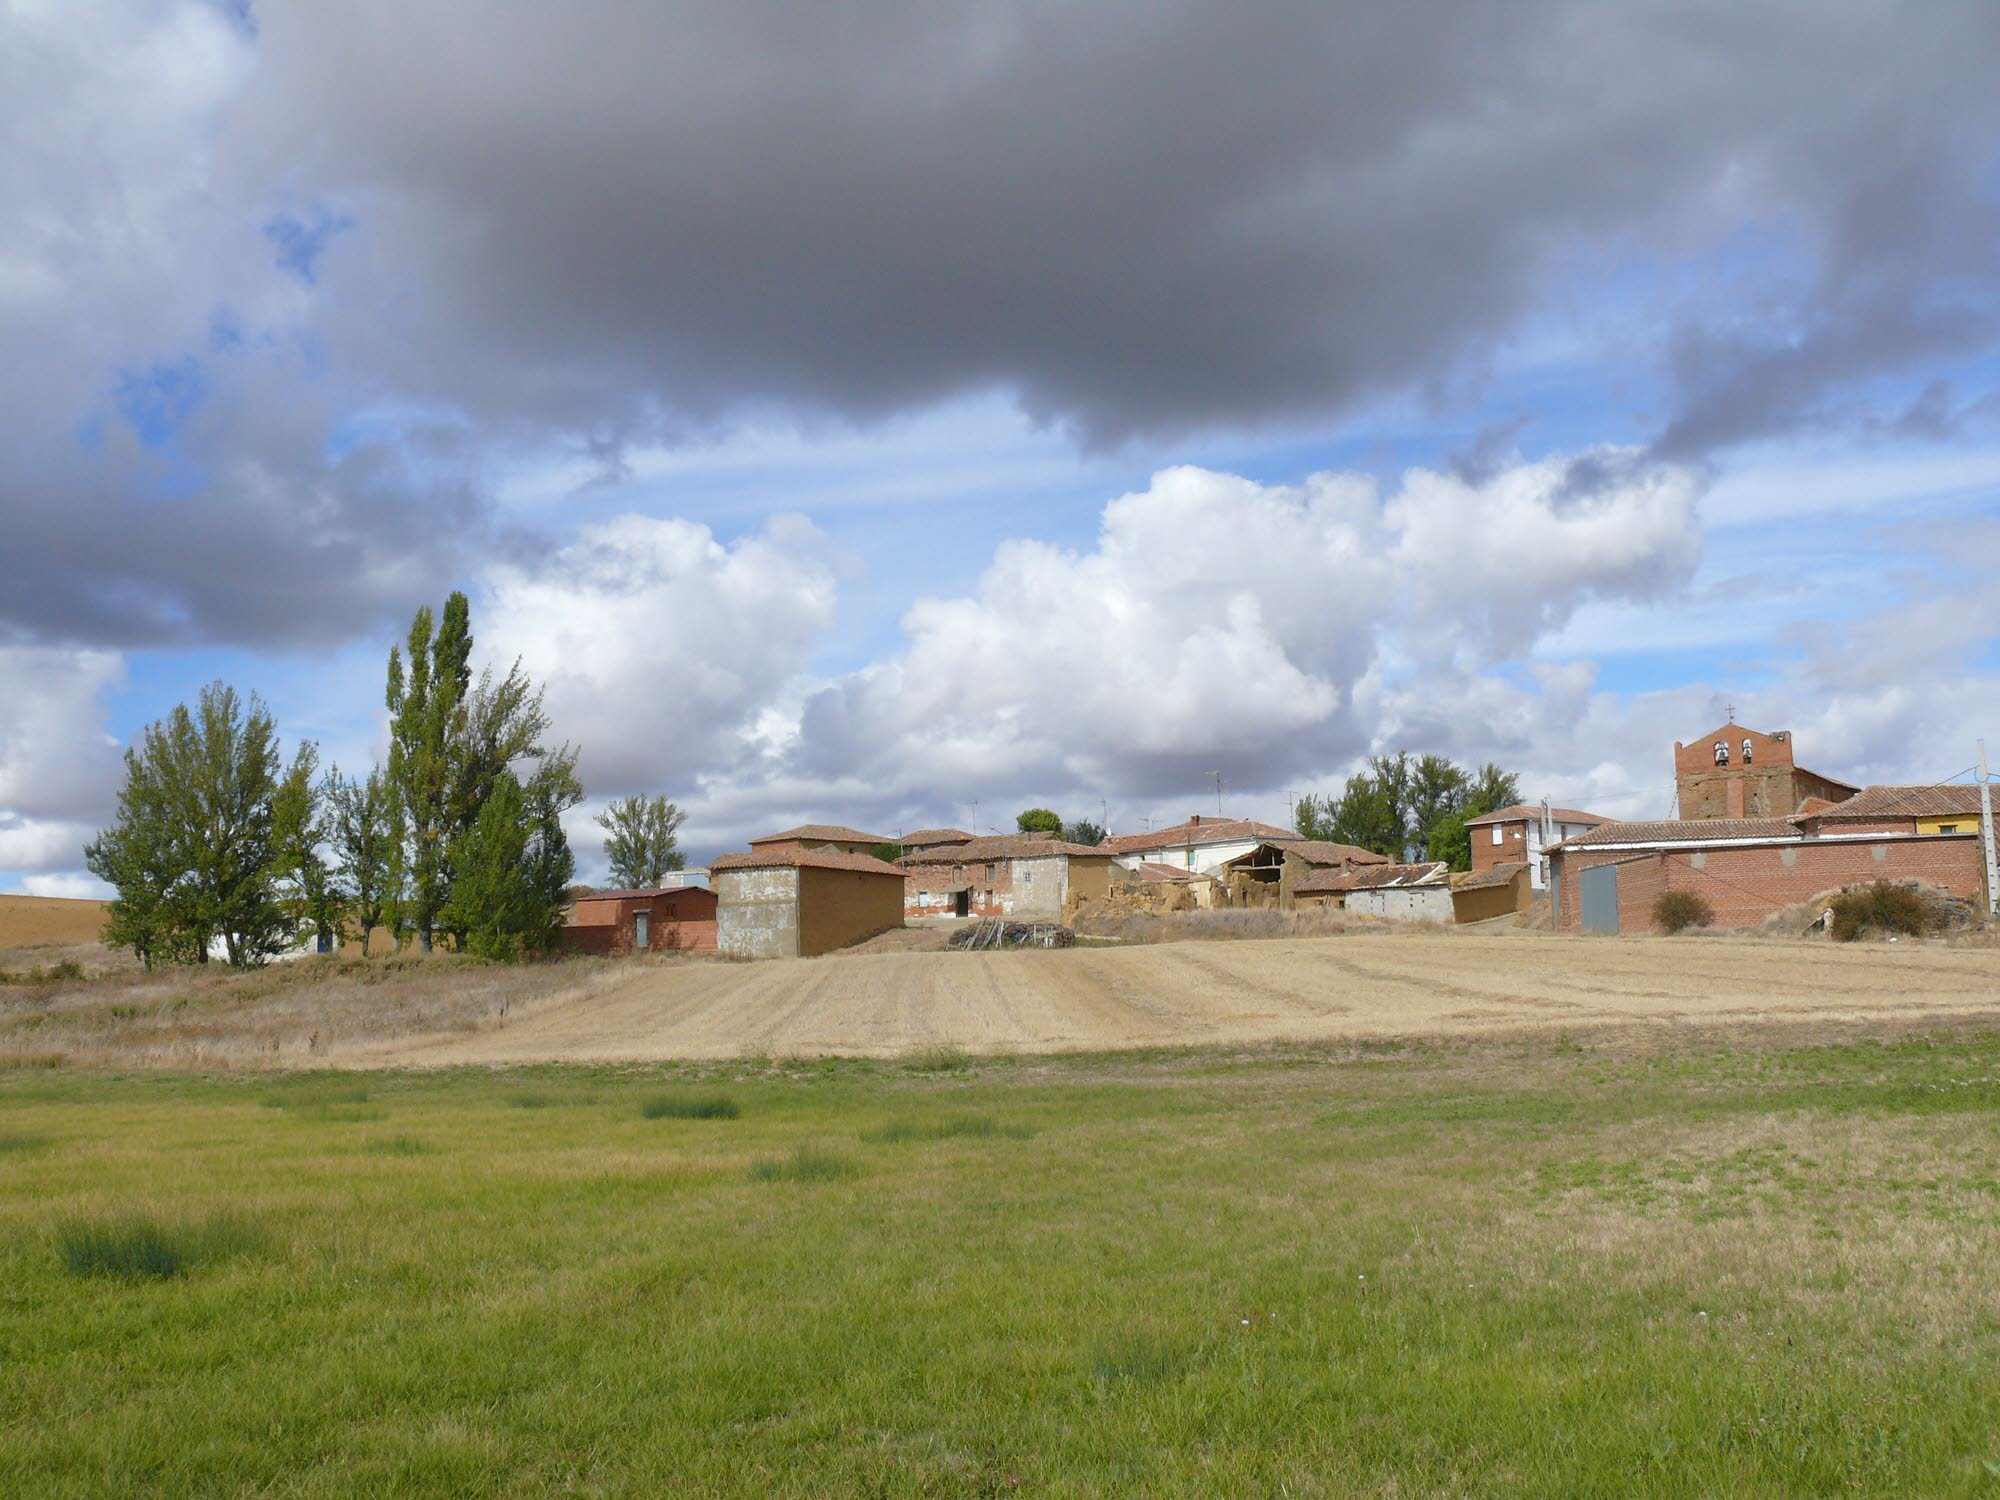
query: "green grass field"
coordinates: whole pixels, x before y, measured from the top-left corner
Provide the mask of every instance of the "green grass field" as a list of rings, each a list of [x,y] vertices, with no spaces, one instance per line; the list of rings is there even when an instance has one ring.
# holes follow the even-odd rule
[[[39,1069],[0,1074],[0,1482],[10,1493],[1147,1494],[2000,1494],[2000,1036],[1967,1032],[1806,1047],[1769,1038],[1688,1039],[1649,1054],[1599,1049],[1591,1040],[1009,1061],[967,1059],[331,1077],[98,1076]]]

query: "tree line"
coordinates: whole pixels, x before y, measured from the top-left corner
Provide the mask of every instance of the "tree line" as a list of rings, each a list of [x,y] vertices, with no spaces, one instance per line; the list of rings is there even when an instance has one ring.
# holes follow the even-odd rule
[[[1414,852],[1460,871],[1471,869],[1471,836],[1465,824],[1471,819],[1522,801],[1518,776],[1488,761],[1470,772],[1442,755],[1413,755],[1400,750],[1393,754],[1372,756],[1366,768],[1350,777],[1339,796],[1303,796],[1295,806],[1294,827],[1301,836],[1358,846],[1400,862]]]
[[[515,664],[504,676],[471,672],[470,604],[455,591],[437,616],[425,605],[388,659],[385,701],[390,717],[388,758],[359,777],[319,768],[319,747],[303,742],[285,762],[273,716],[262,700],[218,681],[147,729],[125,755],[126,777],[114,823],[85,847],[86,866],[118,892],[107,913],[106,942],[131,947],[144,964],[207,962],[217,941],[232,966],[256,965],[312,936],[325,952],[348,934],[410,934],[425,953],[443,936],[460,951],[509,960],[545,952],[555,942],[575,864],[560,818],[584,798],[571,745],[550,746],[542,693]]]

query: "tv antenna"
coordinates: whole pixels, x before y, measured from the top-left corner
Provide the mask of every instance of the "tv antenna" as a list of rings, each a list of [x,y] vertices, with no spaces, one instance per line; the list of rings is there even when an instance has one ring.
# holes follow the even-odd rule
[[[1223,778],[1221,770],[1213,770],[1207,773],[1215,780],[1216,790],[1217,816],[1221,817],[1222,809]]]

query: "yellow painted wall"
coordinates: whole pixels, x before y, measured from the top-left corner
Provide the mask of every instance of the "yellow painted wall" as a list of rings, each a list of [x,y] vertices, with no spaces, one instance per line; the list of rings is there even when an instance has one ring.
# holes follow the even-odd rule
[[[1934,834],[1951,832],[1966,833],[1976,833],[1980,830],[1978,814],[1961,814],[1950,817],[1917,819],[1916,827],[1919,834]]]

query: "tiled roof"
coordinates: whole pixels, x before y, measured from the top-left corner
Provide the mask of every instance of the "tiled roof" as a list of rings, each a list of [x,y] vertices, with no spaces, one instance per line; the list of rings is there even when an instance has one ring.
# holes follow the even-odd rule
[[[1947,783],[1927,785],[1871,785],[1850,798],[1813,813],[1823,822],[1857,818],[1917,818],[1977,816],[1980,808],[1979,790],[1976,785]]]
[[[902,877],[904,872],[896,866],[870,856],[829,849],[809,849],[795,845],[782,846],[720,856],[710,862],[709,868],[715,871],[758,868],[789,867],[837,870]]]
[[[1482,871],[1459,875],[1452,878],[1453,891],[1471,891],[1508,885],[1529,867],[1525,862],[1500,862]]]
[[[898,842],[905,850],[921,848],[942,844],[971,842],[975,835],[953,828],[936,828],[919,830],[904,834]]]
[[[815,841],[896,845],[897,839],[859,831],[840,825],[802,825],[796,828],[750,840],[751,847],[777,843]]]
[[[1474,827],[1500,822],[1537,821],[1542,817],[1540,805],[1517,804],[1495,810],[1475,818],[1468,819],[1465,826]],[[1553,821],[1567,823],[1601,824],[1607,821],[1602,816],[1574,809],[1552,807],[1549,811]]]
[[[1142,862],[1134,873],[1149,881],[1165,881],[1173,883],[1189,883],[1205,880],[1213,881],[1213,877],[1182,867],[1153,862]]]
[[[598,891],[573,897],[577,901],[616,899],[623,900],[642,899],[660,896],[670,896],[683,891],[696,891],[708,893],[707,888],[699,885],[685,885],[672,887],[639,888]]]
[[[1448,867],[1443,861],[1412,864],[1382,864],[1341,871],[1317,870],[1300,880],[1294,887],[1295,892],[1306,894],[1351,892],[1357,890],[1444,884],[1448,877]]]
[[[1288,853],[1296,854],[1309,865],[1328,866],[1346,863],[1357,864],[1386,864],[1390,862],[1387,857],[1367,849],[1343,843],[1320,840],[1297,839],[1285,842],[1283,846]]]
[[[1664,842],[1695,843],[1757,838],[1799,838],[1804,837],[1794,821],[1787,818],[1670,820],[1606,823],[1551,846],[1557,850],[1596,846]]]
[[[1204,817],[1145,833],[1114,836],[1106,841],[1107,847],[1122,853],[1157,848],[1240,841],[1247,838],[1292,842],[1299,836],[1293,831],[1251,820],[1212,818]]]
[[[940,844],[925,848],[909,849],[904,856],[903,863],[975,863],[989,860],[1059,856],[1111,859],[1114,852],[1101,846],[1086,846],[1044,836],[1015,834],[977,838],[962,844]]]

